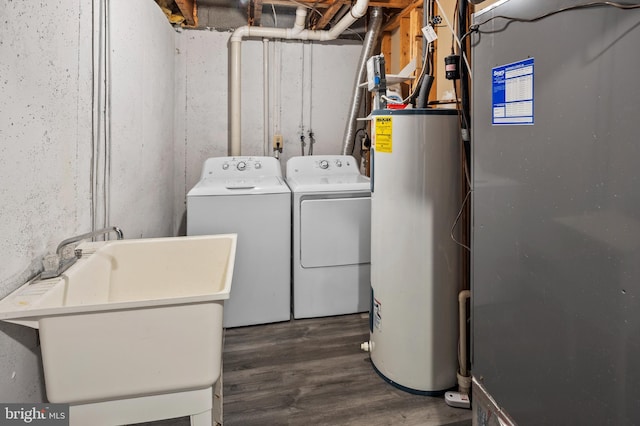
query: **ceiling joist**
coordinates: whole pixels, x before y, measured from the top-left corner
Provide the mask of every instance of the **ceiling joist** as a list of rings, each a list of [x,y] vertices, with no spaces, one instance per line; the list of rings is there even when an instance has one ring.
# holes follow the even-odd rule
[[[396,14],[393,19],[388,22],[383,28],[383,31],[392,31],[399,27],[402,19],[408,17],[416,8],[420,8],[423,4],[423,0],[416,0],[416,1],[405,6],[402,11]]]
[[[197,26],[197,8],[195,0],[174,0],[180,10],[185,19],[186,23],[190,26]]]
[[[330,5],[328,9],[324,12],[322,17],[312,29],[317,30],[321,30],[325,28],[336,14],[341,8],[345,4],[347,4],[347,1],[342,1],[334,0],[333,4]]]

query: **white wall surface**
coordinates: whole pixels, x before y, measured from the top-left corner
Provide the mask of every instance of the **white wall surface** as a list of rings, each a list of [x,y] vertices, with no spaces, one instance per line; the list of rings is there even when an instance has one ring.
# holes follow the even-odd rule
[[[63,2],[0,1],[0,198],[0,298],[14,290],[39,268],[41,258],[65,238],[89,231],[91,227],[91,162],[93,147],[93,88],[94,76],[93,61],[94,41],[92,9],[98,9],[99,0],[71,0]],[[173,217],[173,86],[174,36],[171,28],[152,0],[111,0],[112,46],[113,52],[111,65],[113,97],[111,105],[112,164],[111,201],[110,210],[113,223],[123,227],[126,237],[170,235]],[[34,330],[0,322],[0,402],[38,402],[44,399],[39,348]]]
[[[110,46],[111,94],[110,98],[111,120],[111,136],[110,223],[122,227],[126,238],[169,236],[173,234],[173,206],[174,84],[175,32],[160,9],[152,0],[110,0],[111,12]]]
[[[91,0],[56,2],[39,2],[0,0],[0,162],[0,297],[12,291],[40,266],[39,259],[63,238],[89,228],[89,182],[91,142]],[[0,402],[38,402],[43,398],[38,347],[34,330],[0,322]]]
[[[94,68],[95,37],[92,12],[101,0],[72,0],[61,3],[0,0],[0,120],[0,298],[19,287],[40,267],[40,259],[65,238],[91,230],[92,222],[92,154],[94,146],[93,83],[98,81]],[[110,112],[110,134],[109,223],[123,227],[126,238],[172,235],[178,233],[184,213],[186,192],[197,182],[203,161],[210,156],[227,156],[228,60],[227,42],[230,34],[205,31],[174,33],[152,0],[111,0]],[[275,112],[281,110],[280,129],[286,142],[281,164],[300,152],[299,135],[301,120],[306,133],[311,125],[318,141],[314,153],[340,153],[360,44],[354,43],[324,45],[293,42],[270,43],[270,63],[280,66],[280,102],[275,104],[273,80],[269,125],[273,135]],[[33,402],[45,400],[36,333],[30,329],[0,322],[0,402]],[[262,41],[247,41],[243,46],[243,155],[263,155]]]
[[[314,154],[340,154],[356,69],[362,44],[354,42],[337,42],[324,44],[293,41],[271,41],[269,45],[270,97],[269,139],[278,129],[284,138],[284,150],[281,156],[281,163],[284,170],[287,158],[300,155],[300,128],[302,123],[307,143],[310,125],[315,135]],[[186,193],[199,179],[203,162],[209,157],[226,156],[228,152],[228,53],[227,46],[230,33],[210,31],[186,31],[177,34],[176,89],[185,91],[176,93],[176,136],[175,159],[184,161],[183,174],[176,172],[175,207],[178,221],[184,223]],[[242,155],[264,155],[263,82],[263,41],[249,40],[242,43]],[[184,224],[176,233],[184,232]],[[273,155],[270,147],[267,155]]]

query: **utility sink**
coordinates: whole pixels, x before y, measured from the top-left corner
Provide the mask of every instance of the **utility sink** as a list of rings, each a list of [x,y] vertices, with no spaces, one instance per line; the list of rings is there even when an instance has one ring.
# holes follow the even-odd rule
[[[211,424],[211,406],[213,387],[221,375],[223,301],[229,298],[235,257],[236,234],[224,235],[128,240],[81,244],[82,257],[58,278],[29,282],[0,301],[0,319],[39,329],[47,395],[49,402],[71,404],[71,424],[124,424],[192,414],[192,424]]]

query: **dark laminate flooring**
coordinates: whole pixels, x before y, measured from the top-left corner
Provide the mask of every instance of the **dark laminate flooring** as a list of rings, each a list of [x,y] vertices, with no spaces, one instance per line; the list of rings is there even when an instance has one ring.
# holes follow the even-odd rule
[[[399,390],[383,381],[373,370],[367,353],[360,351],[360,344],[368,339],[368,319],[366,314],[299,320],[274,324],[226,329],[224,352],[224,426],[329,425],[406,425],[427,426],[434,425],[462,426],[471,425],[471,411],[448,407],[443,399],[413,395]],[[154,422],[148,425],[178,426],[189,425],[188,418],[170,421]]]

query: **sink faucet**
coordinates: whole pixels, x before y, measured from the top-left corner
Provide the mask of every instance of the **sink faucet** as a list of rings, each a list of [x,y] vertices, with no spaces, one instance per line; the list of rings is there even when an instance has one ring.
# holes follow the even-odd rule
[[[79,257],[77,252],[75,256],[65,259],[63,256],[64,249],[68,246],[75,243],[101,235],[105,235],[111,232],[116,232],[118,241],[119,240],[123,239],[123,233],[120,228],[114,226],[105,228],[68,238],[62,241],[58,246],[55,254],[52,254],[45,257],[43,261],[44,270],[41,275],[40,279],[46,279],[58,277],[71,266],[74,264]]]

